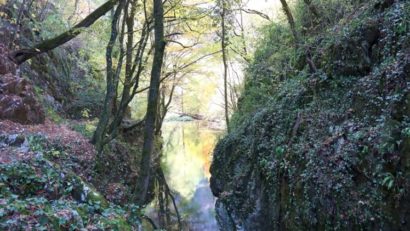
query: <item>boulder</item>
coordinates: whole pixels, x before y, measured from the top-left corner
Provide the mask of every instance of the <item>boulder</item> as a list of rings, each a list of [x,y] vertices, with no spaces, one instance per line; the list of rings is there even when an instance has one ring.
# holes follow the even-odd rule
[[[45,119],[45,114],[42,107],[37,101],[34,94],[32,86],[26,79],[21,78],[9,73],[0,77],[0,119],[7,119],[16,122],[24,124],[36,124],[43,123]]]

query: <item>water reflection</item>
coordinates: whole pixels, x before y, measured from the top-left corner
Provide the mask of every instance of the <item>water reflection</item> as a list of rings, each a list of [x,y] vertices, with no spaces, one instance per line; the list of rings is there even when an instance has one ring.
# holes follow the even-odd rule
[[[211,154],[213,149],[219,132],[207,128],[202,122],[196,121],[190,122],[166,122],[163,127],[164,146],[163,167],[169,186],[179,194],[178,198],[178,206],[183,218],[189,226],[186,230],[217,230],[216,222],[214,216],[214,207],[215,199],[212,194],[209,187],[209,169],[211,161]]]

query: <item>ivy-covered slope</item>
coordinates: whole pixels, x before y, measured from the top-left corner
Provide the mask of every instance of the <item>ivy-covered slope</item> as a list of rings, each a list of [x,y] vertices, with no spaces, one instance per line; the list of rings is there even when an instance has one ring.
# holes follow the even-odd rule
[[[214,194],[218,198],[216,206],[217,219],[221,230],[409,230],[410,224],[410,1],[369,1],[358,5],[338,20],[336,24],[324,29],[320,28],[305,34],[306,44],[301,50],[309,49],[317,71],[312,73],[302,59],[294,58],[295,54],[289,45],[291,40],[289,31],[281,24],[271,25],[248,71],[245,93],[240,102],[239,111],[233,116],[234,122],[231,133],[221,140],[216,147],[211,168],[211,187]]]
[[[48,122],[44,125],[33,126],[16,124],[9,121],[0,121],[0,230],[101,230],[128,230],[137,229],[141,224],[139,210],[134,205],[121,206],[105,199],[106,195],[101,194],[90,182],[93,178],[93,168],[95,160],[95,150],[88,140],[78,133],[70,130],[66,127],[52,124]]]

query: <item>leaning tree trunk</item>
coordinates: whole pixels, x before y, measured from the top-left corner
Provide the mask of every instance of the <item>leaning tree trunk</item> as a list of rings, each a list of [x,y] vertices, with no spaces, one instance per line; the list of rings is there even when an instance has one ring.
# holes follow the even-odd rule
[[[299,37],[296,29],[296,25],[292,14],[289,6],[286,1],[287,0],[280,0],[281,4],[282,4],[282,8],[287,18],[287,20],[289,24],[291,30],[294,37],[295,43],[298,48],[299,44]]]
[[[227,49],[226,32],[226,5],[225,0],[222,1],[221,23],[222,34],[221,43],[222,55],[224,71],[224,76],[223,74],[224,80],[224,97],[225,105],[224,103],[226,125],[228,133],[229,133],[229,114],[228,93],[228,74],[227,53]]]
[[[294,37],[296,49],[299,49],[301,46],[301,40],[298,33],[296,29],[296,25],[292,14],[290,9],[286,1],[287,0],[280,0],[282,5],[282,8],[285,13],[286,16],[293,35]],[[317,68],[312,59],[310,50],[309,48],[305,48],[305,54],[304,56],[305,60],[309,67],[311,73],[315,73],[318,71]],[[306,0],[304,1],[310,3],[310,0]]]
[[[146,203],[146,194],[147,196],[150,180],[151,172],[151,162],[152,154],[154,149],[155,129],[156,124],[160,82],[161,72],[166,42],[165,44],[164,31],[164,12],[162,0],[154,0],[154,23],[155,39],[154,43],[155,47],[153,62],[152,66],[147,110],[144,132],[144,142],[142,152],[142,158],[140,164],[140,174],[137,186],[137,191],[138,203],[141,205]]]
[[[106,50],[106,60],[107,64],[106,77],[106,94],[104,103],[104,107],[100,116],[98,124],[95,132],[91,141],[96,147],[99,154],[101,154],[104,143],[104,138],[106,133],[106,129],[109,122],[112,111],[113,101],[115,101],[116,89],[117,88],[116,83],[119,77],[115,70],[113,66],[112,55],[113,49],[118,36],[118,22],[120,18],[121,13],[124,5],[122,1],[117,8],[113,16],[111,27],[111,35]]]
[[[83,29],[87,28],[93,24],[97,20],[104,15],[114,7],[119,0],[110,0],[98,8],[93,12],[72,28],[69,30],[55,37],[42,42],[34,47],[27,49],[21,49],[10,53],[9,57],[18,65],[26,61],[27,60],[32,58],[37,55],[51,50],[59,46],[64,44],[74,38],[81,33]]]

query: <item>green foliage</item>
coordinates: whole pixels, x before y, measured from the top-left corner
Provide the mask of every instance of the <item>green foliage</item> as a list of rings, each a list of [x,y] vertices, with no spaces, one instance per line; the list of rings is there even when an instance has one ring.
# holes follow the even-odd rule
[[[19,161],[4,164],[0,164],[0,193],[1,197],[0,210],[0,228],[7,230],[22,229],[31,227],[37,230],[77,230],[89,226],[94,226],[97,228],[105,230],[131,230],[130,222],[138,226],[139,222],[139,216],[138,207],[132,206],[125,208],[109,204],[103,199],[97,199],[97,195],[102,196],[92,188],[86,201],[82,201],[78,198],[73,200],[78,189],[78,184],[84,184],[80,178],[65,170],[61,169],[51,162],[38,156],[35,160]],[[39,153],[42,148],[36,146],[32,146]]]
[[[62,122],[61,115],[66,114],[73,118],[95,117],[99,115],[101,109],[104,96],[104,85],[103,72],[105,65],[105,46],[100,46],[106,41],[109,36],[110,20],[104,17],[89,29],[83,32],[79,38],[73,40],[61,47],[55,49],[45,55],[38,56],[27,62],[31,65],[21,68],[21,75],[30,79],[34,82],[36,86],[41,86],[42,90],[37,92],[44,106],[48,117],[58,123]],[[74,2],[67,2],[59,1],[47,2],[35,1],[30,4],[30,12],[22,15],[20,24],[22,27],[16,42],[20,47],[29,47],[40,42],[57,35],[71,27],[68,18],[73,15],[74,6]],[[8,6],[6,11],[10,10],[12,18],[9,20],[16,19],[24,2],[14,1],[14,5]],[[91,6],[95,4],[95,1],[91,1]]]
[[[382,185],[387,187],[388,190],[389,188],[389,190],[393,188],[394,184],[394,178],[393,174],[389,173],[386,173],[383,179],[382,184]]]
[[[410,127],[407,127],[403,129],[402,132],[403,136],[409,138],[410,138]]]
[[[294,16],[300,31],[304,33],[311,33],[315,34],[321,31],[327,27],[332,26],[339,23],[341,20],[345,20],[352,12],[356,11],[359,7],[363,5],[363,1],[351,0],[312,0],[311,5],[315,7],[319,14],[320,15],[314,15],[310,9],[306,5],[304,0],[297,0],[294,6]],[[368,4],[376,1],[370,0]]]
[[[30,150],[32,150],[34,152],[42,152],[44,151],[44,147],[47,141],[46,140],[44,136],[38,135],[30,135],[32,136],[28,136],[27,138]]]
[[[241,123],[246,116],[254,112],[266,102],[270,99],[280,84],[280,82],[289,77],[289,75],[296,63],[295,55],[295,51],[293,47],[293,39],[290,30],[285,26],[279,23],[274,23],[262,29],[263,36],[255,53],[253,63],[246,69],[245,84],[245,88],[242,94],[246,96],[239,99],[239,111],[233,115],[231,123],[232,127],[234,127]]]
[[[51,160],[62,159],[66,159],[68,158],[68,154],[65,149],[58,144],[55,144],[49,143],[45,137],[41,135],[32,135],[27,137],[28,144],[29,148],[32,152],[38,153],[39,155],[43,155],[46,159]]]
[[[271,25],[272,32],[266,34],[247,72],[245,90],[239,105],[239,111],[235,113],[232,131],[218,143],[214,153],[214,160],[211,167],[213,192],[221,193],[220,199],[234,217],[250,218],[262,210],[264,218],[273,217],[265,222],[279,223],[290,230],[316,229],[325,230],[367,229],[377,224],[381,229],[402,228],[398,211],[408,211],[408,205],[402,202],[408,200],[409,170],[408,158],[409,148],[408,79],[402,78],[408,74],[409,27],[403,25],[408,23],[406,10],[410,3],[401,0],[383,11],[375,8],[376,0],[361,3],[350,1],[311,1],[324,7],[330,7],[329,12],[335,16],[329,23],[324,19],[314,22],[303,33],[303,48],[311,47],[311,57],[318,70],[314,74],[308,67],[301,48],[297,51],[291,45],[291,36],[286,26]],[[305,7],[296,18],[299,25],[304,24],[309,10]],[[361,48],[362,44],[374,39],[371,34],[381,32],[370,45],[371,55]],[[286,215],[277,221],[277,210],[286,211]],[[255,202],[262,198],[267,201],[261,207]],[[339,3],[346,7],[337,12]],[[264,192],[263,196],[255,196],[259,190]],[[316,22],[321,26],[313,27]]]
[[[51,119],[54,122],[58,124],[63,122],[64,120],[55,110],[50,107],[47,107],[46,110],[46,117]]]
[[[93,122],[89,122],[79,123],[75,122],[70,124],[70,127],[74,130],[80,133],[85,136],[85,137],[90,138],[92,137],[96,127],[96,121],[91,121]]]
[[[41,31],[41,35],[40,35],[44,40],[52,38],[60,34],[69,29],[68,26],[62,18],[60,13],[59,12],[55,12],[46,16],[46,18],[38,24],[36,25],[41,25],[41,29],[38,29]]]

